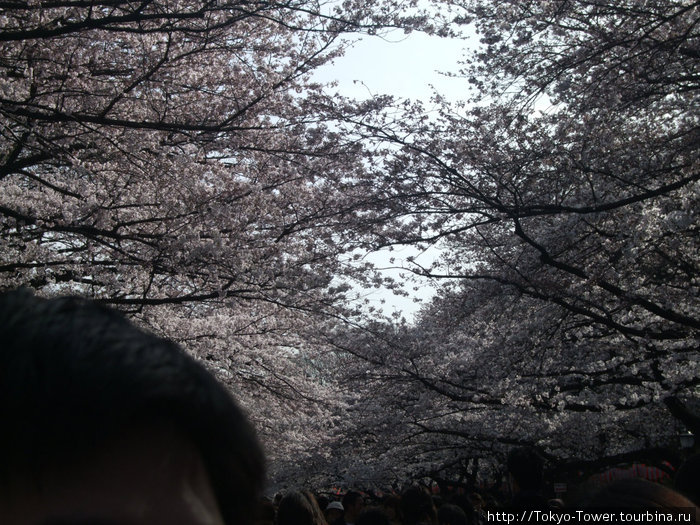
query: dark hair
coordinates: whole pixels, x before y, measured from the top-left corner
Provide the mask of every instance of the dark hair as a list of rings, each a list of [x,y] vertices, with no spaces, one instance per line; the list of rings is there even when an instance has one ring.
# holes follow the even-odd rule
[[[280,501],[277,513],[277,525],[325,525],[325,521],[316,500],[314,496],[308,492],[292,491],[285,495]]]
[[[276,515],[275,508],[273,502],[267,498],[263,498],[258,501],[256,516],[254,520],[256,524],[261,525],[275,525]]]
[[[689,509],[697,507],[693,503],[681,494],[666,486],[638,478],[630,478],[615,481],[599,489],[583,499],[581,506],[592,508],[660,509]]]
[[[388,494],[382,498],[381,503],[382,507],[388,511],[393,512],[398,519],[400,511],[400,497],[396,495],[392,494]]]
[[[687,459],[680,467],[674,479],[674,488],[694,502],[696,505],[700,505],[700,454],[697,454]]]
[[[445,504],[440,506],[437,513],[438,519],[438,523],[441,525],[468,525],[468,520],[467,515],[461,507],[453,504]]]
[[[507,469],[521,490],[536,490],[540,489],[543,481],[543,461],[539,454],[531,448],[524,447],[511,450],[507,459]]]
[[[425,490],[417,486],[413,486],[405,490],[401,496],[400,506],[402,522],[405,525],[411,525],[426,522],[434,523],[437,518],[435,506],[431,495]]]
[[[26,289],[0,294],[0,417],[4,430],[0,434],[0,483],[9,483],[17,472],[37,476],[49,465],[59,466],[84,455],[124,429],[145,424],[168,424],[191,440],[201,455],[223,518],[229,524],[247,522],[253,514],[264,479],[264,458],[253,429],[227,390],[207,371],[174,343],[139,329],[117,312],[95,302],[75,297],[65,297],[49,300],[38,298]]]
[[[361,512],[357,518],[355,525],[390,525],[390,520],[386,512],[382,509],[378,507],[368,507]]]
[[[359,500],[363,497],[361,493],[357,491],[350,490],[344,495],[342,499],[342,504],[345,509],[352,506]]]

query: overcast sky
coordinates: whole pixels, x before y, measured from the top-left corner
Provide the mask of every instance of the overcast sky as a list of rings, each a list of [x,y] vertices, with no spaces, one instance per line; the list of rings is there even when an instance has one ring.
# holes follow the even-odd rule
[[[464,97],[466,79],[450,78],[441,73],[449,71],[456,71],[467,44],[464,40],[444,39],[414,32],[408,35],[396,30],[387,38],[365,37],[347,50],[346,55],[316,72],[315,80],[325,82],[338,81],[337,91],[342,95],[358,98],[366,98],[372,95],[391,95],[401,98],[421,99],[427,102],[433,93],[431,86],[435,86],[441,94],[451,100],[458,100]],[[419,284],[419,292],[412,292],[413,283],[406,288],[415,295],[409,298],[398,297],[387,291],[372,291],[365,294],[373,307],[383,309],[387,315],[399,310],[410,322],[421,304],[414,302],[413,297],[419,297],[425,301],[433,295],[433,289],[427,284]],[[389,261],[390,256],[396,258],[395,265],[400,265],[406,257],[419,254],[415,249],[406,248],[389,253],[372,254],[368,259],[382,267],[392,266]],[[431,254],[425,254],[419,261],[428,266]],[[387,270],[388,274],[398,279],[401,270]]]
[[[384,38],[365,36],[348,49],[344,56],[336,60],[333,64],[322,68],[317,71],[315,78],[321,81],[337,81],[339,92],[344,95],[365,98],[371,94],[376,95],[390,94],[398,97],[428,100],[432,93],[430,86],[435,85],[442,94],[452,99],[460,98],[466,84],[464,79],[449,78],[439,73],[456,70],[466,44],[465,40],[445,39],[416,32],[407,35],[397,29]]]

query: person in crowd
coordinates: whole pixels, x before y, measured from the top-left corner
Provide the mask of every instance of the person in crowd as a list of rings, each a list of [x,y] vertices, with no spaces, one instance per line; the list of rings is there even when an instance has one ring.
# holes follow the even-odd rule
[[[276,513],[277,511],[280,503],[282,498],[283,498],[284,494],[283,492],[278,492],[274,495],[273,500],[273,506],[275,510]]]
[[[473,504],[475,494],[478,498],[478,496],[475,492],[470,494],[456,494],[452,496],[447,504],[455,505],[465,514],[466,520],[469,525],[480,525],[480,517]],[[438,507],[438,513],[439,511],[441,507]]]
[[[384,511],[388,517],[391,525],[400,525],[400,497],[393,494],[388,494],[382,498],[381,505]]]
[[[471,519],[470,514],[466,508],[465,511],[467,514],[468,521],[470,521],[476,525],[480,525],[486,521],[486,513],[487,503],[484,497],[477,492],[471,492],[467,497],[471,511]]]
[[[343,517],[344,509],[342,503],[339,501],[330,501],[326,507],[324,514],[326,518],[327,523],[332,524],[338,522]]]
[[[465,511],[457,505],[453,504],[442,504],[437,511],[438,525],[470,525]]]
[[[511,450],[507,458],[507,466],[509,483],[512,496],[509,507],[515,510],[537,509],[544,510],[548,508],[547,500],[542,493],[544,474],[544,463],[539,454],[531,448],[524,447]]]
[[[475,512],[480,513],[486,508],[486,502],[482,496],[477,492],[471,492],[468,496],[469,502]]]
[[[389,517],[383,509],[383,507],[373,506],[364,508],[360,513],[356,521],[355,525],[391,525],[390,522]]]
[[[328,497],[326,495],[319,493],[314,493],[315,498],[318,505],[324,515],[324,518],[326,518],[325,513],[325,511],[330,501]]]
[[[329,525],[327,521],[323,510],[327,505],[327,498],[316,493],[309,491],[305,491],[305,493],[312,502],[312,506],[314,511],[315,517],[316,522],[322,525]]]
[[[650,510],[659,509],[692,511],[695,515],[691,518],[694,524],[700,516],[697,506],[690,500],[683,495],[669,487],[639,478],[630,478],[615,481],[602,487],[585,496],[577,506],[584,508],[606,509],[627,509]]]
[[[344,513],[342,517],[332,525],[354,525],[360,513],[364,508],[365,504],[363,495],[359,491],[350,490],[342,497],[342,505],[344,509]]]
[[[322,513],[313,494],[305,491],[293,491],[284,495],[280,501],[279,507],[277,513],[277,525],[327,525]]]
[[[413,486],[405,490],[401,496],[400,508],[402,525],[437,525],[437,511],[431,495],[425,490],[417,486]]]
[[[272,500],[267,498],[263,498],[259,500],[257,512],[255,520],[255,525],[276,525],[276,513],[274,505]]]
[[[128,523],[132,525],[160,524],[217,525],[250,524],[254,518],[264,479],[264,456],[252,427],[227,390],[202,366],[172,342],[139,329],[114,310],[75,296],[43,300],[25,289],[0,294],[0,422],[0,521],[3,525]]]
[[[563,510],[565,507],[565,502],[560,498],[552,498],[547,501],[547,503],[548,507],[553,510]]]
[[[677,472],[674,481],[674,488],[696,504],[700,506],[700,453],[692,456],[682,463]]]

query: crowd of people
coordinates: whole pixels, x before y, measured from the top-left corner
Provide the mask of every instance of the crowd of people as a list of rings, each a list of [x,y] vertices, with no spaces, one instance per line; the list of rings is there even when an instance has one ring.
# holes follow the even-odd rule
[[[491,501],[475,493],[467,496],[437,499],[417,485],[401,493],[370,501],[362,492],[350,491],[336,500],[293,489],[272,501],[260,501],[265,479],[265,458],[252,427],[227,390],[207,370],[174,343],[141,330],[117,312],[92,301],[75,297],[43,299],[23,289],[0,294],[0,455],[0,524],[7,525],[482,525],[511,515],[500,511],[526,509],[549,510],[567,508],[562,500],[548,500],[542,492],[542,465],[537,455],[529,449],[515,449],[508,458],[508,469],[512,498],[508,501]],[[581,507],[688,508],[697,516],[699,463],[696,459],[678,472],[675,489],[638,480],[613,483],[575,503]]]
[[[278,494],[274,501],[262,501],[257,525],[486,525],[490,523],[552,523],[588,522],[582,516],[590,517],[588,510],[609,511],[598,516],[608,516],[601,521],[621,523],[614,510],[666,512],[681,512],[687,520],[675,515],[673,523],[695,523],[699,516],[696,502],[700,501],[700,455],[692,456],[679,470],[672,486],[656,483],[639,478],[622,479],[577,494],[569,500],[548,497],[544,490],[542,460],[533,449],[517,448],[510,452],[507,462],[509,492],[497,495],[476,492],[433,495],[428,489],[412,485],[399,495],[393,494],[379,498],[353,490],[349,491],[340,499],[336,500],[307,491],[292,491],[286,494]],[[651,514],[638,521],[655,521]],[[563,514],[567,519],[556,519]]]

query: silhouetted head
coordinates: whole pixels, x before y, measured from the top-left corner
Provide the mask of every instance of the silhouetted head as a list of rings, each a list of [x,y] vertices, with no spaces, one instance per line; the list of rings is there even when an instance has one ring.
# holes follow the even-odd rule
[[[293,491],[286,494],[280,501],[277,513],[277,525],[325,525],[325,520],[319,507],[313,495],[307,492],[297,491]]]
[[[445,504],[440,506],[437,513],[439,525],[468,525],[469,521],[465,512],[461,507],[453,504]]]
[[[674,480],[674,488],[687,497],[696,504],[700,504],[700,454],[696,454],[685,461],[679,468]]]
[[[402,493],[400,502],[401,520],[404,525],[431,524],[437,523],[437,512],[431,495],[425,490],[419,487],[415,486],[407,489]]]
[[[689,499],[672,489],[663,485],[638,478],[633,478],[615,481],[595,491],[581,502],[583,507],[595,508],[648,509],[692,509],[697,508]]]
[[[115,311],[83,298],[69,297],[45,300],[23,290],[0,294],[0,420],[4,426],[0,436],[0,522],[10,523],[10,517],[29,511],[27,504],[57,523],[90,519],[96,522],[132,516],[114,516],[109,512],[132,512],[152,522],[168,522],[157,510],[167,501],[180,523],[191,512],[230,524],[247,522],[253,516],[264,477],[264,458],[252,428],[228,392],[209,372],[172,342],[139,329]]]
[[[381,507],[367,507],[361,511],[354,525],[390,525],[390,520],[388,515]]]
[[[508,471],[517,485],[517,488],[522,491],[536,491],[541,488],[543,481],[543,470],[544,466],[542,458],[537,452],[530,448],[523,447],[511,450],[507,459],[507,467]]]
[[[344,515],[346,522],[354,523],[360,513],[364,507],[364,497],[359,491],[350,490],[342,497],[342,503],[344,510]]]

